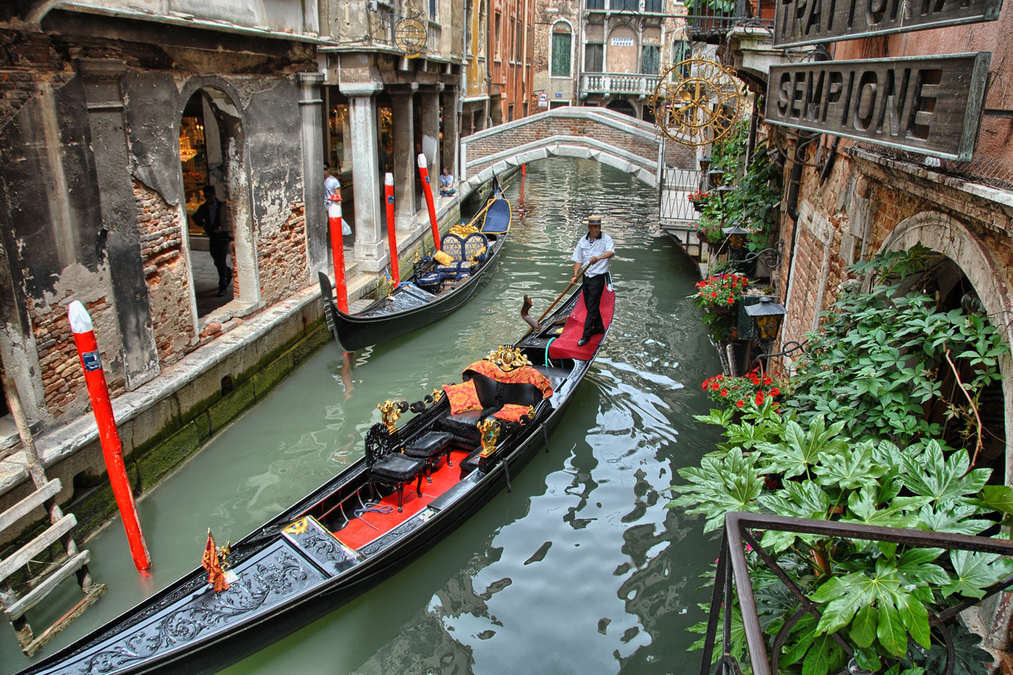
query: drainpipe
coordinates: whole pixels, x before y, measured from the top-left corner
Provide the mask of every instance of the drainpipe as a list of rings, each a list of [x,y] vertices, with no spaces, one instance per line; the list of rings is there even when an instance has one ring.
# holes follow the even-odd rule
[[[524,109],[523,104],[525,101],[528,105],[528,109],[530,112],[530,96],[527,89],[527,77],[528,65],[527,60],[528,28],[528,4],[529,0],[524,0],[523,11],[523,21],[522,52],[521,69],[522,67],[521,80],[522,102],[521,113]]]

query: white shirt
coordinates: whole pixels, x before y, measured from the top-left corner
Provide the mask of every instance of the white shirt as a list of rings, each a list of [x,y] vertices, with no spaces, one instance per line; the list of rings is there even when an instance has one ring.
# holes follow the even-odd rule
[[[325,207],[331,203],[331,196],[337,193],[340,197],[340,183],[338,179],[332,175],[325,178],[324,184],[325,190]]]
[[[572,261],[583,266],[589,262],[591,257],[600,256],[607,251],[615,251],[613,241],[609,235],[603,232],[593,241],[589,240],[589,235],[585,235],[579,240],[572,257]],[[599,260],[585,271],[586,276],[596,276],[607,273],[610,268],[610,257]]]

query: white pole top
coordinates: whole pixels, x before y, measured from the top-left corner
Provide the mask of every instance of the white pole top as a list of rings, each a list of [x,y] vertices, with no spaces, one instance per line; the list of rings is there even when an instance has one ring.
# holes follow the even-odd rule
[[[427,168],[427,161],[426,156],[421,152],[418,156],[418,166],[421,168]]]
[[[328,205],[328,214],[329,218],[338,218],[342,217],[342,211],[341,202],[337,200],[331,200]]]
[[[392,186],[393,186],[394,182],[393,181],[393,177],[392,173],[388,172],[386,173],[385,174],[385,185]]]
[[[69,305],[68,312],[68,318],[73,333],[84,333],[91,332],[93,328],[91,317],[81,302],[75,300]]]

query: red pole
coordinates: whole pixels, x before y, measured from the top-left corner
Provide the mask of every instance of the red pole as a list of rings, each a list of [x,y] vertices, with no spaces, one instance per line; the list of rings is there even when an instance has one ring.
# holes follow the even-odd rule
[[[426,157],[421,152],[418,156],[418,165],[421,181],[422,179],[424,194],[426,199],[436,251],[441,249],[440,242],[439,230],[431,187],[429,178]]]
[[[348,314],[347,292],[343,251],[343,233],[341,199],[339,195],[335,194],[331,198],[328,208],[329,212],[329,225],[331,237],[335,284],[337,296],[337,304],[339,311]]]
[[[140,526],[135,502],[123,460],[121,443],[116,426],[107,386],[90,315],[79,301],[74,301],[69,305],[68,316],[98,428],[101,447],[115,499],[123,522],[134,563],[138,570],[145,571],[151,567],[151,559]]]
[[[391,264],[393,283],[395,287],[399,285],[399,274],[394,207],[393,173],[387,172],[385,178],[386,212],[388,237],[391,259]]]

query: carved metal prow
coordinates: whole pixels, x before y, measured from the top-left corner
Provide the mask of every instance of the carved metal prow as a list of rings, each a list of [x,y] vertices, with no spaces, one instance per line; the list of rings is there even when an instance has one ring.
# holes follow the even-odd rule
[[[520,312],[523,319],[536,330],[539,326],[539,323],[534,319],[528,315],[528,313],[533,303],[529,296],[525,294],[523,301],[521,312]]]

